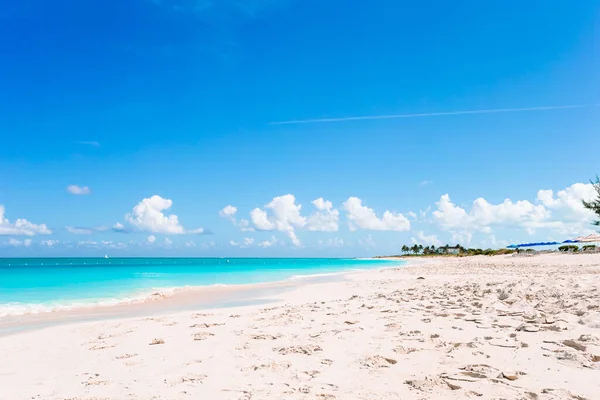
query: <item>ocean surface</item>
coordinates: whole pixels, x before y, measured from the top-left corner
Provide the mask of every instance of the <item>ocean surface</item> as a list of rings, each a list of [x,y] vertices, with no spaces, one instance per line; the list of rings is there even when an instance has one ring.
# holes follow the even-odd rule
[[[113,305],[140,302],[157,292],[165,294],[181,288],[187,287],[265,283],[299,279],[349,271],[380,268],[399,265],[401,261],[362,259],[291,259],[229,258],[84,258],[30,258],[26,259],[0,259],[0,317],[53,311],[98,305]]]

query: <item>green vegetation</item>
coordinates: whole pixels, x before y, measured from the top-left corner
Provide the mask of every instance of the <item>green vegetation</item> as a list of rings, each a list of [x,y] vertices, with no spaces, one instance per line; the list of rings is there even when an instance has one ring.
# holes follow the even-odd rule
[[[595,251],[596,249],[596,245],[584,245],[582,249],[582,251]]]
[[[577,252],[579,251],[579,247],[575,245],[565,245],[559,247],[558,250],[562,252]]]
[[[582,200],[584,207],[593,211],[597,215],[599,219],[593,222],[593,225],[600,226],[600,177],[596,175],[596,181],[590,181],[594,187],[597,194],[597,198],[593,199],[588,202],[584,200]]]
[[[478,255],[485,255],[489,256],[498,255],[511,254],[516,251],[512,249],[492,249],[466,248],[458,244],[454,246],[447,245],[438,247],[437,248],[433,245],[429,246],[424,246],[415,244],[409,247],[405,245],[401,246],[402,256],[453,256],[458,257]]]

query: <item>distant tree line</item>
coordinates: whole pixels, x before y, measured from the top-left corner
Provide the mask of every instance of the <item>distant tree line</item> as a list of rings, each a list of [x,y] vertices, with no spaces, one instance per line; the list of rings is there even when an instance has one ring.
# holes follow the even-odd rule
[[[498,249],[496,250],[492,249],[466,248],[461,245],[451,246],[447,244],[443,246],[436,247],[435,245],[424,246],[420,244],[415,244],[411,246],[402,245],[401,250],[403,255],[421,255],[425,256],[436,255],[444,255],[455,254],[459,256],[484,255],[490,255],[511,254],[516,250],[508,249]],[[454,250],[451,253],[450,249]]]

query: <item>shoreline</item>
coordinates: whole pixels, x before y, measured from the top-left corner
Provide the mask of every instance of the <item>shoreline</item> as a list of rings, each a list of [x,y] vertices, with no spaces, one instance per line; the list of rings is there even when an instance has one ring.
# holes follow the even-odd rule
[[[11,314],[0,316],[0,336],[66,324],[81,323],[117,319],[123,319],[171,314],[186,311],[273,303],[278,301],[276,296],[287,291],[293,290],[305,285],[334,281],[341,281],[350,275],[383,270],[409,265],[407,262],[372,268],[349,269],[319,274],[296,275],[279,281],[237,284],[216,284],[204,286],[191,286],[150,289],[147,294],[137,296],[130,300],[111,299],[115,304],[97,304],[66,306],[64,308],[27,313]],[[371,258],[364,260],[376,260]]]

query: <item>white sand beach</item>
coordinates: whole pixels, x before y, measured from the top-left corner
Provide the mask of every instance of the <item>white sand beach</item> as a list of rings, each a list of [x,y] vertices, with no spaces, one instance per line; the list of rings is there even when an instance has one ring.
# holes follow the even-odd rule
[[[391,269],[350,274],[345,281],[304,285],[292,291],[276,295],[277,304],[162,315],[154,317],[100,321],[56,326],[0,337],[0,400],[40,399],[85,400],[116,399],[430,399],[600,399],[600,255],[545,254],[532,257],[509,256],[423,259],[418,264]]]

